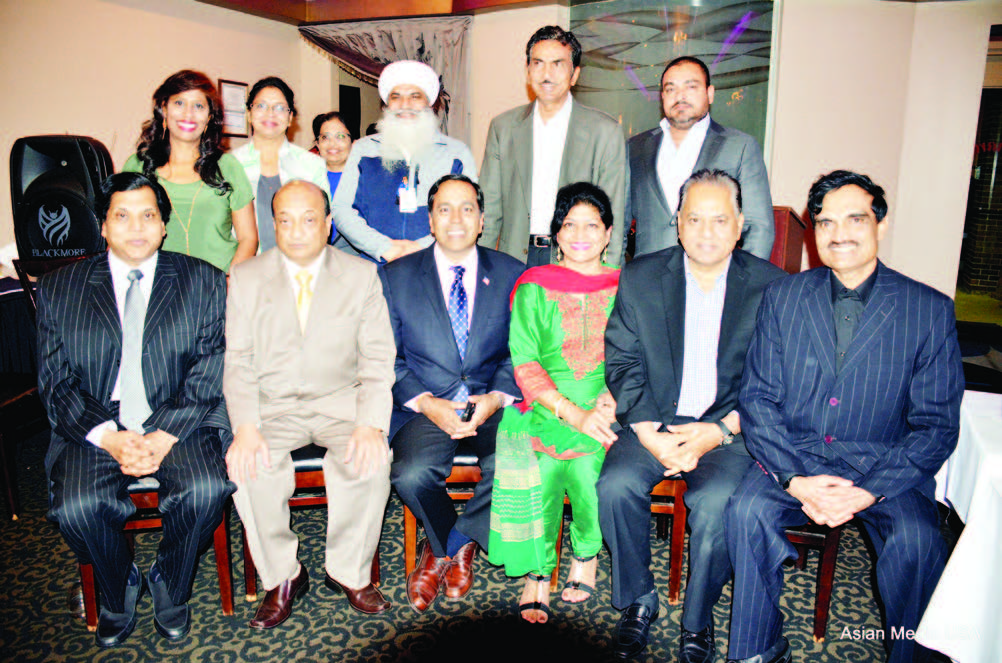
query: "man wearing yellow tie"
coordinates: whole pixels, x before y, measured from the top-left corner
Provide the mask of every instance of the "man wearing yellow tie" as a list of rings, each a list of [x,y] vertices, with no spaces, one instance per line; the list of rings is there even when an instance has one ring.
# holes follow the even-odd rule
[[[272,201],[277,247],[233,268],[230,279],[226,326],[227,342],[223,388],[235,437],[226,458],[229,475],[239,488],[233,498],[246,530],[247,540],[267,594],[250,626],[261,629],[275,627],[291,615],[293,602],[308,588],[308,573],[297,561],[298,539],[291,530],[288,500],[295,488],[291,451],[314,442],[327,449],[323,464],[328,501],[328,525],[324,581],[330,589],[346,593],[351,607],[365,613],[380,613],[391,606],[370,582],[370,565],[377,546],[390,485],[387,437],[392,403],[395,345],[382,289],[374,264],[326,246],[331,227],[330,206],[325,194],[313,184],[295,180],[281,187]]]

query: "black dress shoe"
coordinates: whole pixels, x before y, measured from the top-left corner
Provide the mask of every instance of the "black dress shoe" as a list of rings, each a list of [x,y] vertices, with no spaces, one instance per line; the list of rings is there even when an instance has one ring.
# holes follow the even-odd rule
[[[712,623],[701,631],[693,632],[682,627],[679,650],[679,663],[712,663],[716,652],[715,647],[713,625]]]
[[[158,633],[168,640],[175,641],[184,637],[190,629],[190,613],[187,603],[175,605],[169,594],[168,587],[155,563],[149,574],[149,585],[154,607],[154,624]]]
[[[98,625],[95,635],[96,643],[99,647],[106,648],[119,645],[132,633],[136,625],[136,609],[138,601],[145,588],[145,578],[134,564],[124,593],[124,610],[120,613],[113,612],[102,606],[100,610]]]
[[[626,659],[634,657],[641,653],[647,646],[650,625],[659,617],[659,612],[639,603],[634,603],[625,610],[617,626],[613,651],[616,656]]]
[[[763,653],[750,657],[742,659],[728,659],[728,663],[792,663],[792,657],[787,639],[781,636],[779,640],[771,647]]]

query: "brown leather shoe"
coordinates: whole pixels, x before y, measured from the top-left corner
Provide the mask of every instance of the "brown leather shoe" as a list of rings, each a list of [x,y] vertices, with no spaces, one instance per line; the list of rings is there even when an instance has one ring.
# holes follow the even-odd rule
[[[345,594],[352,608],[359,612],[366,614],[378,614],[389,609],[392,605],[371,582],[364,588],[357,590],[346,587],[325,573],[325,584],[332,592]]]
[[[309,579],[305,567],[301,567],[299,574],[293,579],[284,581],[276,587],[268,591],[254,618],[249,623],[250,627],[260,629],[268,629],[277,626],[283,622],[291,615],[293,602],[308,589]]]
[[[452,565],[448,568],[445,578],[445,588],[444,592],[447,599],[455,600],[460,599],[472,588],[474,577],[472,565],[476,555],[478,544],[474,541],[470,541],[462,546],[452,559]]]
[[[451,564],[451,559],[447,557],[437,557],[432,553],[428,539],[421,541],[419,561],[415,569],[407,578],[407,595],[410,606],[418,612],[422,612],[433,603],[439,592],[440,586]]]

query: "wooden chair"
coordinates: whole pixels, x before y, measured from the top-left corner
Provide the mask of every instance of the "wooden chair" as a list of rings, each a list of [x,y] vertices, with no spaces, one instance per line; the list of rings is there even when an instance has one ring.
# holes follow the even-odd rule
[[[325,448],[311,444],[291,452],[295,474],[295,491],[289,502],[290,508],[297,508],[319,506],[326,506],[327,500],[323,469],[323,458],[326,452]],[[257,601],[257,579],[256,568],[246,538],[246,533],[241,526],[241,532],[244,555],[245,577],[245,595],[248,602]],[[371,583],[377,587],[380,583],[379,554],[378,547],[372,562]]]
[[[807,549],[812,548],[819,551],[814,617],[813,637],[815,642],[821,642],[825,640],[835,568],[839,543],[844,524],[833,528],[813,524],[809,524],[796,528],[791,528],[786,531],[786,536],[797,549],[799,558],[793,564],[799,569],[805,568]]]
[[[450,474],[446,479],[446,488],[451,499],[455,502],[464,502],[470,500],[473,496],[475,487],[482,477],[478,458],[468,443],[461,441],[457,447],[452,470]],[[404,540],[405,570],[407,576],[416,568],[417,559],[417,518],[405,503],[404,508]]]
[[[669,559],[669,593],[668,600],[670,605],[677,605],[679,598],[687,517],[687,509],[682,498],[687,489],[686,481],[680,479],[666,479],[656,485],[652,491],[652,501],[651,510],[656,518],[656,529],[658,537],[662,540],[668,539],[670,529],[671,537]]]
[[[774,206],[775,239],[770,257],[770,262],[791,274],[800,273],[807,225],[792,208],[784,206]]]
[[[159,482],[153,477],[143,477],[132,483],[128,488],[129,496],[137,507],[137,511],[126,523],[125,530],[129,537],[130,545],[134,545],[133,534],[137,531],[145,531],[160,528],[162,524],[161,515],[158,509],[158,496]],[[233,593],[228,522],[229,509],[227,505],[220,523],[214,533],[213,542],[223,615],[233,616]],[[89,631],[96,631],[98,622],[98,611],[96,587],[92,564],[79,564],[84,603],[86,624]]]
[[[651,493],[652,498],[651,512],[656,518],[656,529],[658,537],[663,540],[668,539],[670,529],[671,538],[669,562],[669,604],[674,605],[679,602],[679,598],[687,516],[687,511],[683,499],[687,486],[683,479],[665,479],[655,486]],[[551,579],[551,592],[557,590],[562,542],[563,521],[561,521],[557,542],[557,566]]]

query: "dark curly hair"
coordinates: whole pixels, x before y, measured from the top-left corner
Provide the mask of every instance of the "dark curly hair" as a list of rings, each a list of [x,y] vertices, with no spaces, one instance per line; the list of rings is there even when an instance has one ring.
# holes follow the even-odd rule
[[[222,143],[222,104],[215,86],[205,74],[191,70],[181,70],[168,77],[153,93],[153,117],[144,123],[136,151],[143,168],[143,175],[152,180],[156,180],[156,170],[169,161],[171,147],[165,124],[164,110],[169,99],[178,94],[192,90],[199,90],[205,95],[209,106],[209,121],[199,143],[199,156],[194,165],[194,169],[202,181],[221,194],[229,193],[233,188],[222,176],[218,163],[223,154]]]
[[[608,229],[612,227],[614,221],[611,202],[607,194],[598,186],[589,182],[579,182],[566,185],[558,191],[555,206],[555,212],[551,224],[551,241],[555,243],[558,234],[572,208],[579,204],[587,204],[597,210],[605,228]]]

